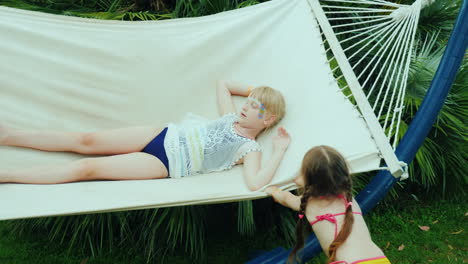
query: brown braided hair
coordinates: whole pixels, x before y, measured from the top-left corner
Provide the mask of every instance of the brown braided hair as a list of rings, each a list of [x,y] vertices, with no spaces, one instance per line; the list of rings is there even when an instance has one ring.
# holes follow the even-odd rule
[[[305,215],[305,211],[307,203],[311,195],[310,189],[304,189],[304,192],[302,196],[301,201],[300,208],[298,214],[303,216],[302,218],[300,217],[296,225],[296,244],[289,256],[288,261],[288,263],[294,263],[294,257],[297,256],[297,251],[303,247],[304,245],[304,236],[312,231],[312,230],[311,226],[307,220],[307,218]],[[299,262],[300,261],[298,257],[296,257],[295,261]],[[303,230],[305,226],[306,230]]]
[[[342,155],[332,147],[322,145],[310,149],[304,156],[300,172],[304,179],[304,192],[301,201],[299,213],[305,215],[306,206],[311,197],[319,198],[321,196],[329,197],[343,194],[348,201],[352,201],[352,182],[347,164]],[[329,262],[335,261],[337,249],[345,242],[351,232],[354,221],[354,216],[352,212],[352,206],[348,206],[346,212],[343,225],[340,231],[334,240],[330,245],[328,250]],[[311,231],[310,223],[304,217],[298,220],[296,227],[296,244],[289,257],[288,262],[293,261],[298,252],[304,245],[304,224]]]

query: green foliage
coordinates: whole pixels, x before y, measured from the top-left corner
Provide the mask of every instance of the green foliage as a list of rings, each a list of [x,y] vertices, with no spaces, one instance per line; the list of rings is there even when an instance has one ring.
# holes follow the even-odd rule
[[[278,208],[275,209],[275,213],[271,216],[276,218],[277,224],[275,225],[276,229],[275,232],[281,236],[284,239],[288,246],[288,248],[293,246],[295,244],[296,238],[295,230],[298,219],[297,214],[288,208],[278,205]]]
[[[242,1],[236,0],[201,0],[197,1],[189,0],[177,0],[174,10],[175,17],[193,17],[209,15],[225,11],[249,6],[254,5],[259,3],[261,1],[253,0]]]
[[[410,165],[411,183],[407,188],[423,195],[428,195],[434,198],[449,195],[459,195],[465,193],[468,180],[468,167],[465,163],[467,156],[467,133],[468,129],[466,121],[468,114],[468,91],[467,72],[468,60],[464,59],[454,84],[443,107],[440,112],[432,129],[417,153],[414,162]],[[446,47],[438,41],[440,35],[438,30],[431,35],[425,35],[424,40],[420,40],[416,47],[416,53],[410,66],[405,101],[405,106],[398,138],[402,137],[412,119],[420,106],[433,78]]]
[[[199,261],[205,257],[204,250],[205,228],[208,215],[206,206],[188,206],[184,207],[162,208],[136,211],[57,217],[51,217],[11,221],[11,231],[19,235],[39,233],[44,232],[48,233],[49,240],[66,246],[69,251],[78,249],[83,254],[89,254],[93,256],[101,255],[124,245],[130,245],[141,248],[140,252],[144,252],[147,262],[152,262],[156,257],[163,258],[169,254],[186,253]]]
[[[422,36],[427,34],[431,35],[440,30],[441,34],[437,39],[439,45],[444,46],[449,38],[456,16],[457,15],[461,5],[462,0],[454,0],[448,1],[435,1],[430,5],[424,8],[421,13],[418,25],[418,30]]]
[[[43,12],[88,18],[117,20],[140,21],[169,19],[173,18],[194,17],[209,15],[225,11],[249,6],[257,4],[261,2],[256,0],[247,0],[243,1],[239,0],[179,0],[175,1],[167,0],[154,0],[148,1],[132,0],[99,0],[95,1],[87,0],[0,0],[0,5],[35,11],[39,11]]]
[[[238,230],[240,234],[244,234],[244,235],[248,234],[252,235],[255,231],[255,225],[253,209],[253,202],[251,201],[241,201],[239,202],[238,203]]]
[[[260,199],[262,200],[246,201],[237,202],[238,213],[237,214],[237,231],[241,236],[251,237],[263,232],[272,232],[274,236],[282,237],[288,246],[292,246],[295,239],[295,228],[297,219],[297,215],[288,208],[277,204],[270,199]],[[233,211],[225,211],[225,214],[231,214]]]

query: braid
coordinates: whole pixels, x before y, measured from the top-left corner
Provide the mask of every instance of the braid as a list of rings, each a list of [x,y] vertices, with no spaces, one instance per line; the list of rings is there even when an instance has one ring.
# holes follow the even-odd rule
[[[346,161],[342,155],[335,149],[331,147],[322,145],[310,149],[305,155],[302,162],[301,171],[300,171],[304,181],[305,191],[301,200],[299,211],[300,216],[304,214],[310,197],[321,197],[319,196],[332,197],[341,194],[345,196],[348,201],[352,201],[352,182]],[[350,235],[354,221],[354,217],[351,206],[347,206],[346,209],[344,221],[340,231],[335,238],[329,247],[328,252],[330,263],[336,259],[336,251],[346,240]],[[288,262],[294,259],[297,254],[298,250],[304,246],[304,224],[303,217],[300,218],[296,226],[296,235],[297,237],[296,244],[289,257]],[[311,232],[311,225],[307,223],[308,228]]]
[[[304,245],[304,224],[306,223],[308,224],[307,217],[305,216],[305,212],[307,204],[309,199],[312,195],[311,188],[307,188],[304,192],[302,197],[301,200],[300,208],[298,213],[299,215],[303,215],[303,217],[299,216],[299,218],[296,225],[296,243],[292,251],[289,256],[288,261],[288,263],[293,263],[295,256],[297,261],[299,261],[297,257],[296,258],[297,251],[303,247]],[[308,227],[307,231],[311,232],[311,228],[309,224]]]
[[[352,230],[352,227],[354,223],[354,216],[352,210],[352,205],[350,204],[346,209],[344,221],[342,227],[340,231],[334,240],[330,245],[328,250],[329,256],[328,263],[332,262],[336,260],[336,254],[337,250],[346,240],[349,236]],[[348,202],[352,202],[352,195],[351,190],[347,190],[344,195],[346,199]]]

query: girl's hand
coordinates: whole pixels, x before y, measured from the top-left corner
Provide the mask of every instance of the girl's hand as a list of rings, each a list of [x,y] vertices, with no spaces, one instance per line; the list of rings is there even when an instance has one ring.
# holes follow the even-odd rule
[[[272,196],[272,197],[275,202],[279,202],[277,198],[279,197],[275,197],[275,192],[276,194],[280,191],[282,191],[276,186],[270,186],[266,188],[265,191],[268,195]]]
[[[278,187],[274,186],[270,186],[266,188],[265,191],[268,195],[273,195],[273,193],[280,190]]]
[[[283,127],[279,127],[278,129],[278,133],[273,139],[273,145],[274,149],[285,151],[289,145],[291,140],[291,138],[289,134],[285,128]]]

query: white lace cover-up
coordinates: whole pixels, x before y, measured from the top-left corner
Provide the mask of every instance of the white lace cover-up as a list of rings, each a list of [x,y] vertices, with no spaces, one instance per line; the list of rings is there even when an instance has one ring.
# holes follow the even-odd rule
[[[238,120],[239,116],[234,113],[229,113],[216,120],[210,121],[192,117],[177,125],[172,123],[168,124],[168,130],[164,141],[164,145],[169,163],[169,176],[175,178],[231,169],[240,159],[250,152],[255,151],[261,151],[260,146],[256,141],[239,135],[234,130],[234,123]]]

